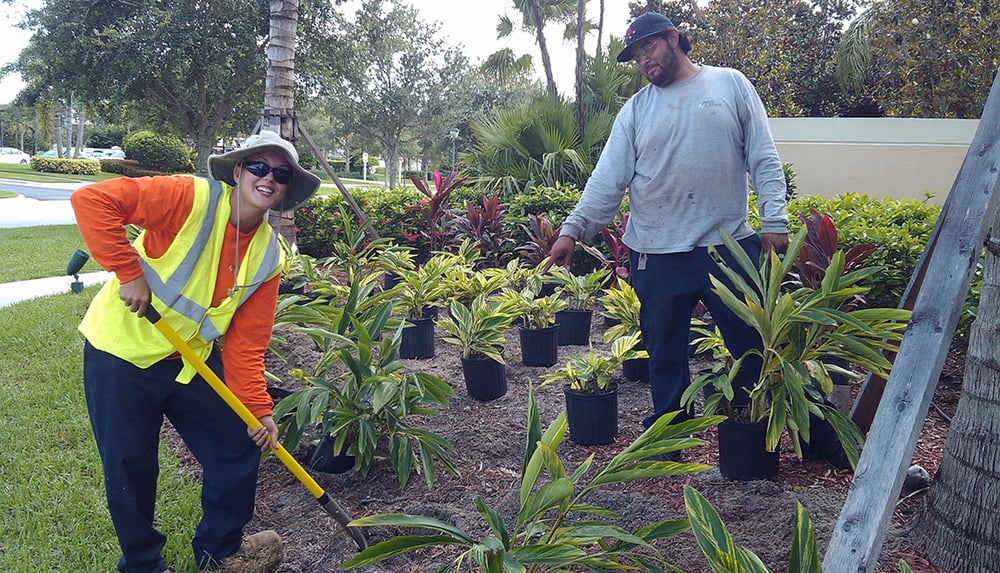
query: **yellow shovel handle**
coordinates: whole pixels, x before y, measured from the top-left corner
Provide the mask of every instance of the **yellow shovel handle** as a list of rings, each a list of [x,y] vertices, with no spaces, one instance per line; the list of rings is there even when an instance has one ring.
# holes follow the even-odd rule
[[[153,307],[148,306],[145,316],[170,342],[174,347],[198,372],[211,387],[244,422],[252,430],[263,426],[260,422],[218,376],[194,351],[161,316]],[[280,443],[271,443],[271,448],[277,457],[310,492],[315,498],[320,499],[325,493],[323,489]]]
[[[262,427],[261,423],[224,383],[160,315],[157,310],[150,305],[146,311],[145,316],[168,340],[174,347],[198,372],[209,385],[246,424],[251,429]],[[320,486],[280,443],[271,443],[270,448],[291,473],[305,486],[316,499],[324,510],[353,538],[359,549],[364,550],[368,545],[367,537],[361,529],[350,525],[350,518],[334,499]]]

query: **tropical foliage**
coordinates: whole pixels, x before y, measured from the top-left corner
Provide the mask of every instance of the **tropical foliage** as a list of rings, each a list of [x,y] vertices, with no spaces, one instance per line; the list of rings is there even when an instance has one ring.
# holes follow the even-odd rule
[[[289,373],[300,381],[301,388],[279,401],[274,410],[286,449],[294,450],[306,429],[314,425],[335,439],[334,452],[344,451],[355,457],[355,469],[366,475],[375,462],[387,457],[401,486],[405,487],[412,472],[423,473],[428,489],[433,486],[435,461],[453,474],[458,472],[451,458],[451,445],[441,437],[416,425],[413,421],[418,416],[438,413],[433,407],[446,407],[454,392],[444,380],[422,372],[406,372],[398,356],[403,324],[392,320],[393,305],[388,293],[372,295],[373,284],[352,281],[345,300],[321,300],[302,306],[296,305],[297,297],[288,297],[279,309],[276,325],[294,324],[292,330],[307,334],[323,352],[312,372],[294,368]]]
[[[480,496],[474,498],[475,510],[483,517],[486,533],[480,538],[452,524],[427,516],[399,514],[372,515],[350,522],[353,527],[404,527],[410,532],[369,547],[340,566],[345,569],[355,569],[427,547],[453,547],[459,554],[440,571],[469,569],[492,573],[512,571],[553,572],[577,569],[602,570],[628,568],[651,570],[673,569],[652,543],[684,533],[690,526],[687,520],[660,521],[629,531],[615,524],[616,514],[587,500],[589,496],[602,488],[636,480],[690,474],[708,470],[708,465],[647,461],[654,456],[694,446],[704,442],[690,435],[719,423],[721,417],[707,417],[672,425],[673,415],[665,415],[602,468],[592,469],[593,454],[570,472],[556,454],[568,430],[564,412],[543,432],[534,395],[529,393],[527,433],[519,491],[519,503],[516,516],[509,522]]]
[[[874,99],[889,116],[979,118],[1000,64],[1000,55],[993,40],[994,32],[1000,25],[1000,12],[994,2],[914,0],[899,0],[890,3],[874,2],[849,25],[836,55],[838,73],[842,85],[856,94]]]
[[[773,452],[786,429],[798,456],[802,456],[800,440],[810,441],[810,414],[828,421],[837,433],[852,464],[856,463],[862,435],[842,412],[824,401],[832,391],[829,358],[841,359],[885,378],[892,365],[883,353],[897,350],[910,314],[907,310],[891,308],[854,308],[850,303],[867,290],[862,284],[878,270],[869,266],[846,273],[844,253],[836,251],[818,287],[800,286],[788,291],[786,281],[796,262],[808,231],[803,228],[793,236],[783,259],[774,251],[764,256],[759,266],[752,261],[731,236],[723,234],[723,241],[736,260],[742,274],[724,262],[712,246],[709,250],[733,289],[712,275],[713,290],[727,307],[761,336],[762,349],[749,349],[744,355],[736,357],[730,370],[724,374],[699,377],[685,392],[684,401],[688,403],[703,386],[734,381],[748,356],[758,356],[762,362],[760,373],[750,392],[749,411],[735,413],[753,421],[767,421],[766,448]],[[720,405],[724,396],[717,394],[706,399],[706,411],[712,411]],[[854,376],[850,370],[838,369],[838,373]]]
[[[604,393],[611,387],[613,375],[621,368],[623,361],[648,357],[647,351],[635,349],[641,339],[638,332],[615,339],[612,343],[609,355],[597,354],[591,347],[585,355],[571,356],[564,366],[543,376],[543,386],[555,382],[565,382],[572,391],[592,393]]]

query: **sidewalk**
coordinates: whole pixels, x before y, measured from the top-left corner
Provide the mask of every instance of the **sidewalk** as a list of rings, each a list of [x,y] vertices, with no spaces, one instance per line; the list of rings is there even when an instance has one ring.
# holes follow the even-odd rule
[[[10,228],[46,225],[77,224],[69,200],[56,200],[42,201],[18,195],[20,196],[0,199],[0,228]]]
[[[0,284],[0,309],[21,301],[48,295],[71,292],[71,284],[74,280],[73,276],[66,275],[53,277]],[[105,282],[110,278],[111,272],[98,271],[79,275],[79,279],[86,286]]]

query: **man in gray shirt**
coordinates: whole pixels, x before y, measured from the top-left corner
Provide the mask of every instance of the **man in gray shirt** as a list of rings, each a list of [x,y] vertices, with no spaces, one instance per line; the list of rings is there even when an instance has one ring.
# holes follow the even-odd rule
[[[590,238],[614,217],[627,190],[630,214],[623,241],[631,250],[631,281],[640,299],[642,340],[650,356],[650,384],[654,412],[643,421],[647,428],[662,414],[680,409],[680,398],[689,381],[688,348],[691,310],[700,299],[708,308],[733,355],[740,356],[749,348],[762,346],[758,333],[733,314],[710,289],[709,273],[725,278],[708,254],[707,246],[714,243],[732,268],[739,268],[721,242],[721,230],[737,239],[754,261],[763,249],[784,250],[787,245],[786,184],[763,104],[749,80],[737,70],[696,64],[689,59],[690,41],[663,15],[650,12],[639,16],[628,28],[619,62],[635,59],[640,73],[650,82],[623,106],[616,118],[607,143],[576,207],[565,221],[550,256],[551,264],[570,265],[576,241]],[[763,233],[759,236],[748,226],[748,174],[757,193]],[[745,378],[736,385],[753,386],[760,368],[759,357],[744,364]]]

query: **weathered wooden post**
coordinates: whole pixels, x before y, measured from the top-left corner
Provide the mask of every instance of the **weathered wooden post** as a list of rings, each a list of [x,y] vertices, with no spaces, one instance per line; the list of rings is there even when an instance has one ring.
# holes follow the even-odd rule
[[[916,296],[911,320],[880,401],[846,501],[835,528],[823,562],[823,570],[828,573],[874,571],[887,527],[949,347],[989,224],[997,207],[1000,178],[1000,77],[998,73],[982,113],[978,129],[937,223],[926,261],[923,283],[935,285],[933,289],[921,289]]]

